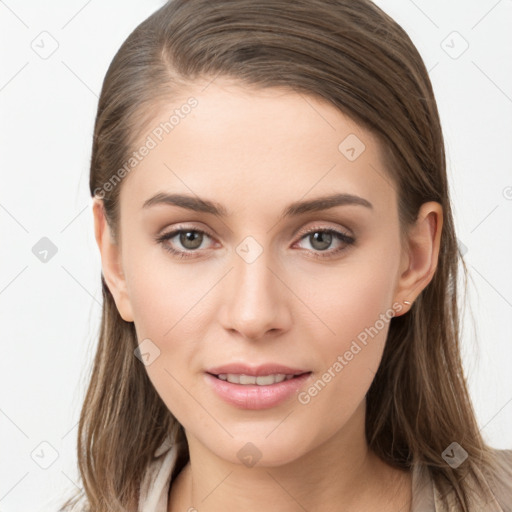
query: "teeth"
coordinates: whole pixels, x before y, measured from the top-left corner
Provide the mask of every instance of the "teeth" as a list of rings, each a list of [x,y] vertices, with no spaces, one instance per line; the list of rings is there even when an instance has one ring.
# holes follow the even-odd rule
[[[264,376],[252,376],[241,374],[219,374],[218,377],[220,379],[232,383],[245,385],[250,384],[254,385],[254,384],[262,386],[275,384],[283,381],[292,379],[295,375],[275,374]]]

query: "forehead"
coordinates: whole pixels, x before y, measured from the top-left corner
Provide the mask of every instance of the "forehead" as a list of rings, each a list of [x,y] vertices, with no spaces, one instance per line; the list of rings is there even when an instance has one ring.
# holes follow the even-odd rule
[[[211,82],[195,82],[171,102],[158,104],[150,123],[135,147],[134,165],[123,183],[121,194],[133,207],[141,208],[145,200],[156,193],[178,191],[209,198],[230,206],[229,211],[260,205],[264,207],[292,202],[306,195],[312,197],[338,192],[360,195],[378,206],[385,208],[395,204],[394,190],[384,166],[380,144],[376,137],[329,103],[319,98],[282,88],[262,88],[251,87],[223,78],[218,78]]]

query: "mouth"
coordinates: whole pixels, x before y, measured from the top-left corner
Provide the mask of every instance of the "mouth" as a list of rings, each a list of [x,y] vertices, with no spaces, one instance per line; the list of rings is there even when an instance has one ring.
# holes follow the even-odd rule
[[[284,374],[280,373],[256,376],[252,375],[231,373],[209,374],[220,380],[228,382],[232,384],[247,385],[268,386],[297,378],[312,373],[310,372],[301,372],[303,373],[291,374]]]
[[[230,405],[240,409],[260,410],[273,408],[292,400],[308,382],[312,375],[312,371],[299,371],[295,373],[271,373],[261,369],[255,372],[249,369],[248,373],[258,373],[258,375],[249,375],[245,373],[229,373],[205,372],[205,381],[214,394]],[[294,370],[288,368],[288,372],[293,372]]]

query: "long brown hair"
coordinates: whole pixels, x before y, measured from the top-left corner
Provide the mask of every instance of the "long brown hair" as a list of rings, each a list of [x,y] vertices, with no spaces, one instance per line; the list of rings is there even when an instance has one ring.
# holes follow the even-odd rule
[[[391,466],[408,469],[415,463],[427,468],[439,489],[454,489],[460,510],[468,510],[472,492],[478,492],[467,477],[495,476],[494,451],[484,443],[477,424],[463,374],[459,345],[458,288],[457,277],[459,266],[467,273],[457,242],[449,196],[443,137],[433,89],[422,58],[403,29],[369,0],[176,0],[170,1],[143,22],[129,36],[114,57],[104,81],[97,111],[90,172],[90,192],[102,197],[107,220],[116,234],[119,220],[119,192],[122,185],[105,187],[126,161],[160,101],[168,102],[197,78],[231,77],[243,84],[264,88],[278,86],[326,100],[376,135],[386,152],[386,172],[397,193],[401,231],[406,234],[424,201],[436,201],[442,205],[444,219],[437,270],[408,313],[392,319],[381,364],[367,395],[366,435],[370,448]],[[137,511],[140,480],[155,450],[177,421],[157,394],[134,351],[138,344],[133,323],[123,321],[102,275],[103,309],[98,346],[78,428],[78,462],[84,488],[83,495],[89,511]],[[455,440],[469,453],[466,461],[456,469],[449,466],[441,454]]]

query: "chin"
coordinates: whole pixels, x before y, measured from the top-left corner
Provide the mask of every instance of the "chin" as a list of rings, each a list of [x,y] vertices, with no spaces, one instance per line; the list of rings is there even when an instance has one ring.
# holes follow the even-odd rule
[[[269,435],[272,429],[263,429],[259,428],[248,429],[249,435],[237,435],[222,443],[210,444],[213,438],[209,437],[205,447],[227,462],[250,468],[255,467],[278,467],[294,463],[308,452],[308,447],[314,446],[309,435],[307,439],[300,435],[289,435],[289,431],[282,430],[279,434],[276,430]],[[272,428],[276,428],[276,422]]]

